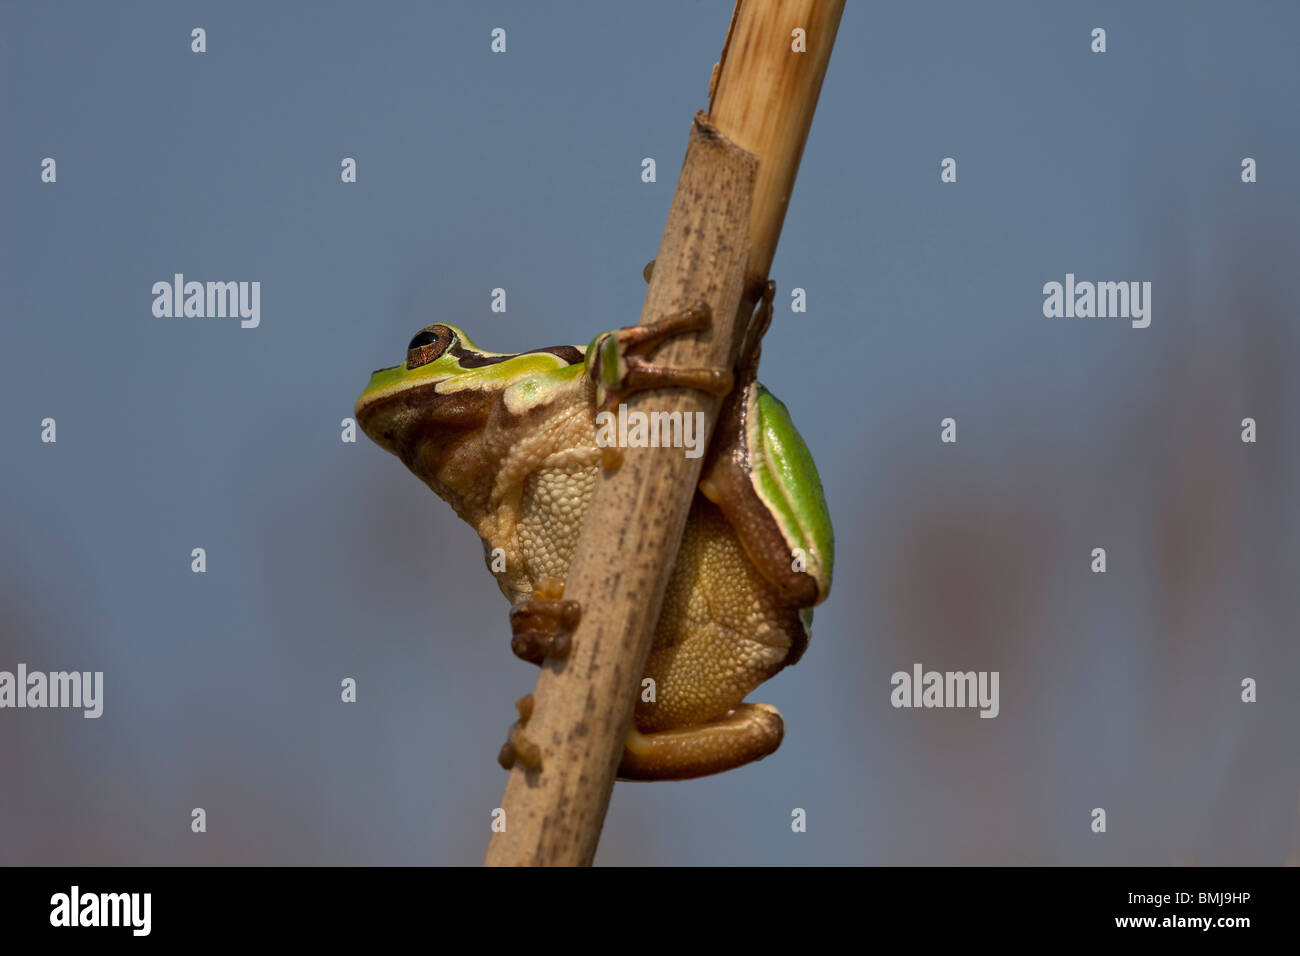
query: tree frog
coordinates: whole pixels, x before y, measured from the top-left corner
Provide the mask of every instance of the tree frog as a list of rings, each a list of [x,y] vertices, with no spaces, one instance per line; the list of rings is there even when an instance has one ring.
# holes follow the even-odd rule
[[[511,605],[512,650],[533,664],[564,654],[582,609],[562,598],[563,585],[599,468],[617,465],[595,441],[594,413],[636,390],[677,385],[726,394],[667,587],[644,676],[653,680],[654,701],[639,700],[618,773],[623,779],[683,779],[724,771],[771,754],[780,744],[785,726],[777,708],[743,700],[760,683],[799,659],[808,643],[813,607],[829,594],[833,562],[833,532],[817,469],[785,406],[756,380],[760,341],[771,319],[774,285],[768,282],[734,370],[668,368],[649,364],[643,356],[668,338],[708,327],[708,307],[703,302],[655,322],[601,334],[585,348],[565,345],[514,353],[485,352],[455,325],[432,323],[410,339],[404,364],[376,371],[356,403],[355,417],[367,436],[395,455],[479,533],[489,568]],[[526,697],[500,762],[536,767],[538,750],[524,732],[531,704]]]

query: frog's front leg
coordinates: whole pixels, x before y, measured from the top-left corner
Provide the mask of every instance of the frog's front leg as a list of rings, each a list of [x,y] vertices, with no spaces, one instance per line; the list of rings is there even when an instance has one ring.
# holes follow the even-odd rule
[[[774,752],[782,741],[784,730],[783,720],[777,708],[764,704],[742,703],[720,718],[700,724],[650,733],[641,733],[634,727],[629,731],[618,773],[619,778],[633,780],[660,780],[687,779],[722,772],[762,758]]]
[[[731,391],[733,376],[729,369],[711,368],[675,368],[651,364],[641,356],[671,338],[707,329],[712,323],[711,308],[701,299],[688,308],[665,316],[653,323],[627,327],[603,333],[593,340],[586,353],[586,370],[596,387],[597,410],[610,410],[631,392],[662,387],[686,387],[721,395]]]
[[[653,323],[628,327],[604,333],[593,340],[586,352],[586,372],[595,386],[595,409],[597,413],[614,409],[632,392],[663,387],[686,387],[724,396],[732,389],[734,378],[731,369],[713,368],[676,368],[648,363],[641,356],[670,338],[706,329],[711,325],[712,313],[707,303],[701,300],[684,310],[669,314]],[[602,466],[608,470],[618,469],[623,459],[623,449],[610,446],[602,450]]]
[[[539,582],[533,598],[524,600],[513,606],[510,612],[512,634],[511,649],[516,656],[528,662],[540,665],[548,658],[565,658],[569,653],[571,637],[581,618],[581,607],[577,601],[563,599],[563,582],[554,579]]]

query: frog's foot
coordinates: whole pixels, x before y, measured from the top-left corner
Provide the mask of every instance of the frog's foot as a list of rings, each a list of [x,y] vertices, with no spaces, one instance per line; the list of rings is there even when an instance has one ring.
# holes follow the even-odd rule
[[[517,657],[540,666],[548,658],[566,658],[569,652],[572,634],[581,619],[581,609],[578,601],[562,599],[563,583],[554,578],[538,583],[532,599],[527,599],[514,606],[509,613],[512,632],[511,649]]]
[[[711,308],[701,299],[687,309],[666,315],[653,323],[628,327],[604,333],[596,338],[587,350],[586,365],[588,374],[596,386],[597,410],[612,410],[629,394],[642,390],[664,387],[686,387],[724,396],[733,386],[733,373],[728,369],[706,368],[675,368],[648,363],[642,356],[668,339],[710,328],[712,320]]]
[[[520,719],[510,728],[507,741],[502,745],[498,755],[498,762],[505,770],[511,770],[517,759],[527,770],[534,771],[539,770],[542,764],[540,747],[526,735],[524,728],[533,711],[533,695],[529,694],[516,701],[515,705]]]
[[[773,306],[776,289],[775,281],[767,280],[763,287],[760,301],[749,323],[738,361],[738,381],[742,386],[756,380],[762,340],[770,326],[774,310]]]
[[[783,720],[778,710],[771,705],[743,703],[720,718],[702,724],[644,734],[633,728],[628,734],[617,776],[628,780],[685,779],[722,772],[769,755],[779,747],[784,733]]]

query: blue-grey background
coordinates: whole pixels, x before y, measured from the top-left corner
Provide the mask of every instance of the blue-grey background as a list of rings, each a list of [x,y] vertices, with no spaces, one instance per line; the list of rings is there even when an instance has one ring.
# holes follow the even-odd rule
[[[471,530],[396,461],[367,441],[342,444],[339,427],[372,369],[401,361],[409,335],[429,321],[451,320],[497,351],[577,342],[637,318],[688,134],[727,29],[730,3],[21,4],[0,13],[0,457],[0,668],[104,670],[105,715],[94,721],[69,711],[0,710],[0,863],[478,863],[505,780],[494,756],[535,671],[509,654],[506,609]],[[763,380],[786,401],[818,460],[839,536],[835,585],[805,659],[751,695],[785,713],[788,737],[772,758],[693,783],[617,785],[598,863],[1295,863],[1300,857],[1297,382],[1300,224],[1300,6],[1225,2],[848,4],[774,265],[781,307],[764,350]],[[1001,715],[892,709],[889,676],[912,667],[1001,671]],[[1043,318],[1041,286],[1069,272],[1083,279],[1153,281],[1153,324]],[[151,285],[178,272],[196,280],[261,280],[262,323],[153,317]],[[1240,183],[1241,157],[1258,159],[1259,183]],[[1239,702],[1242,677],[1259,680],[1259,703]],[[938,442],[943,417],[958,419],[958,444]],[[1092,548],[1108,549],[1108,574],[1089,573]],[[1107,28],[1109,53],[1089,52],[1092,27]],[[790,288],[807,289],[808,313],[790,314]],[[1259,420],[1258,444],[1238,440],[1244,416]],[[359,702],[339,702],[342,677],[358,679]],[[358,159],[359,182],[340,183],[342,157]],[[208,573],[190,573],[191,548],[207,548]],[[640,182],[642,157],[657,158],[659,182]],[[58,444],[38,440],[45,416],[58,419]],[[1108,833],[1090,833],[1091,808],[1107,809]],[[207,29],[208,53],[190,53],[192,27]],[[488,52],[495,26],[508,30],[508,53]],[[958,159],[958,183],[938,181],[945,156]],[[489,311],[494,286],[508,289],[509,312]],[[208,833],[189,832],[194,806],[208,810]],[[808,811],[808,833],[791,833],[791,808]],[[44,156],[57,159],[58,183],[39,181]]]

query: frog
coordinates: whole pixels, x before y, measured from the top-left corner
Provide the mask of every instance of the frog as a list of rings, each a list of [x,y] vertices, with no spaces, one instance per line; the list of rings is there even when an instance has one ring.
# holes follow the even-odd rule
[[[771,322],[775,286],[769,280],[750,301],[759,300],[732,369],[690,369],[658,366],[647,359],[664,341],[710,328],[709,306],[701,301],[651,322],[600,333],[585,347],[565,345],[504,354],[483,350],[458,326],[438,321],[417,331],[408,344],[404,363],[375,371],[355,404],[355,421],[370,439],[395,456],[479,534],[488,567],[509,604],[513,654],[535,665],[566,656],[582,609],[562,591],[600,468],[618,468],[622,453],[598,446],[595,416],[638,390],[681,386],[724,396],[667,585],[642,683],[655,693],[639,695],[617,773],[622,780],[682,780],[731,770],[774,753],[784,737],[784,718],[774,706],[744,700],[757,686],[801,658],[810,640],[813,608],[829,595],[834,559],[834,535],[823,487],[810,451],[784,404],[756,380],[762,340]],[[503,767],[540,768],[540,749],[525,735],[532,697],[518,700],[519,718],[498,758]]]

